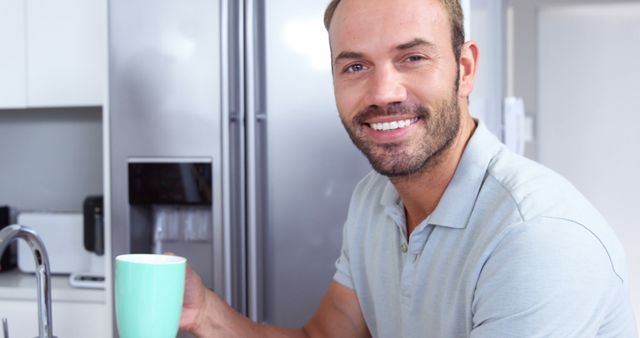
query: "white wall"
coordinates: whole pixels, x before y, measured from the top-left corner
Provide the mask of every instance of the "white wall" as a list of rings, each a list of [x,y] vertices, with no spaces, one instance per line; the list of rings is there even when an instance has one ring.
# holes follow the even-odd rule
[[[470,33],[466,40],[475,40],[479,44],[480,54],[478,72],[473,92],[470,98],[470,108],[471,114],[483,120],[491,131],[500,138],[502,134],[502,123],[501,119],[502,103],[504,95],[504,54],[503,33],[504,29],[503,0],[472,0],[469,5],[470,15],[465,15],[470,21]]]
[[[84,198],[89,194],[102,194],[102,132],[101,109],[97,107],[79,108],[28,109],[18,110],[0,110],[0,205],[8,205],[24,210],[40,210],[81,212]]]
[[[512,31],[506,34],[513,39],[506,44],[512,47],[510,51],[507,51],[508,59],[505,63],[512,65],[510,73],[508,68],[506,77],[513,80],[506,84],[507,89],[512,88],[506,95],[515,95],[524,99],[527,114],[533,118],[534,130],[536,125],[537,105],[537,20],[539,9],[548,5],[571,4],[609,4],[613,2],[618,3],[638,3],[638,0],[522,0],[504,0],[505,7],[513,12]],[[525,153],[532,158],[537,158],[536,142],[529,142]]]
[[[640,104],[638,100],[640,68],[636,66],[640,48],[640,3],[612,4],[580,4],[544,7],[539,10],[537,30],[537,110],[538,160],[562,174],[575,184],[604,215],[617,233],[625,248],[629,273],[629,283],[637,319],[640,319],[640,233],[640,220],[637,215],[640,202],[640,136],[637,129],[640,124]]]

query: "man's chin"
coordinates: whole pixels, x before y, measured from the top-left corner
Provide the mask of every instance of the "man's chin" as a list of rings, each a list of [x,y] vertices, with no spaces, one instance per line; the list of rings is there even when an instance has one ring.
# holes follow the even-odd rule
[[[424,167],[424,162],[417,163],[408,159],[402,160],[398,160],[390,162],[385,162],[375,159],[369,158],[369,161],[375,171],[384,176],[392,178],[405,177],[409,177],[415,174],[420,172]]]

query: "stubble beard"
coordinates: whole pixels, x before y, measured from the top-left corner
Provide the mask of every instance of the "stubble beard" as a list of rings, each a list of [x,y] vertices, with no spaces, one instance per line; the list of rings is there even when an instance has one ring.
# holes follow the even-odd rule
[[[395,103],[386,107],[372,107],[357,114],[350,122],[342,121],[352,141],[356,146],[367,158],[375,171],[391,178],[407,177],[427,171],[437,165],[442,157],[451,146],[459,132],[461,120],[460,111],[457,99],[457,92],[454,90],[451,96],[435,105],[433,111],[421,105],[408,105],[400,103]],[[372,117],[393,115],[406,113],[418,117],[419,138],[396,143],[378,144],[367,139],[366,132],[363,122]]]

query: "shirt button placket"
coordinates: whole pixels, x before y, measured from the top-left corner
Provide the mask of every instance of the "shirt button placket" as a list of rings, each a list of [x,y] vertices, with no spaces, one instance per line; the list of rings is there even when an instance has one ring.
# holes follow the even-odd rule
[[[408,249],[408,245],[406,243],[402,243],[400,247],[402,253],[405,254],[407,253]]]
[[[404,307],[408,310],[410,302],[411,296],[412,275],[414,270],[413,261],[408,253],[409,249],[409,244],[403,241],[400,246],[400,249],[402,253],[404,264],[401,283],[402,302]]]

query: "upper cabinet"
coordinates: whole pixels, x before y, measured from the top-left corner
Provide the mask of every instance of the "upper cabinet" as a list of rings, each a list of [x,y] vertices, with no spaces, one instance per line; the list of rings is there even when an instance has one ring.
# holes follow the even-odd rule
[[[90,106],[103,104],[106,69],[106,6],[104,0],[27,0],[27,99],[30,106],[42,107],[53,106]]]
[[[0,0],[0,108],[6,108],[25,107],[27,103],[26,80],[26,45],[25,0]]]
[[[102,106],[105,99],[106,71],[106,0],[0,0],[0,45],[3,51],[0,56],[0,71],[4,74],[0,78],[0,91],[9,90],[5,93],[0,93],[0,108],[50,107],[73,106]],[[6,74],[5,67],[10,68]]]

